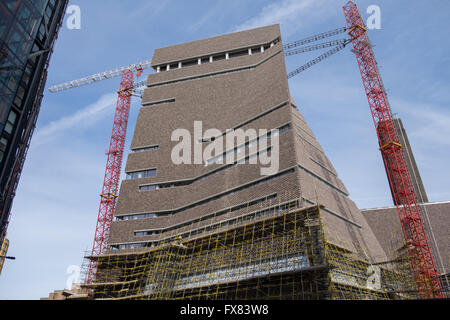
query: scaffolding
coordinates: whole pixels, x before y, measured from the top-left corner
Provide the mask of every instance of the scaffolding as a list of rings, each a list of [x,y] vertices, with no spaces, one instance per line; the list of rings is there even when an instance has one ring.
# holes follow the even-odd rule
[[[406,250],[396,250],[390,261],[379,263],[369,262],[366,255],[350,251],[327,241],[321,217],[323,205],[306,206],[303,198],[280,203],[270,199],[259,209],[232,220],[225,220],[214,227],[205,225],[200,229],[192,227],[192,234],[168,238],[156,247],[115,252],[87,258],[96,262],[98,267],[95,281],[83,285],[92,299],[133,300],[191,300],[214,299],[218,300],[307,299],[317,300],[322,299],[413,299],[419,296]]]

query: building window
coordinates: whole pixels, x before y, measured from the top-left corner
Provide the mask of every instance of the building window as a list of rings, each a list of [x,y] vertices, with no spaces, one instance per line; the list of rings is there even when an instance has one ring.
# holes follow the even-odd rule
[[[233,58],[237,57],[244,56],[248,55],[248,49],[243,50],[234,52],[232,52],[229,54],[229,58]]]
[[[4,154],[6,151],[8,143],[8,140],[5,138],[1,138],[0,143],[0,163],[3,160]]]
[[[149,177],[153,177],[156,176],[157,170],[155,169],[151,169],[149,170],[139,171],[127,173],[126,180],[140,179]]]
[[[154,146],[146,147],[132,149],[132,152],[135,153],[150,151],[157,150],[159,149],[159,146],[157,145]]]
[[[157,66],[157,72],[160,72],[170,70],[202,64],[227,59],[243,56],[261,53],[268,49],[280,41],[277,38],[274,42],[256,47],[252,48],[248,48],[228,53],[220,53],[216,55],[209,57],[200,57],[194,60],[189,60],[177,63],[173,63],[169,65]]]
[[[157,190],[159,189],[159,185],[148,185],[144,186],[140,186],[139,189],[141,191],[146,191]]]
[[[145,213],[143,214],[139,214],[123,216],[118,216],[116,217],[116,221],[127,221],[134,220],[147,219],[161,217],[170,215],[171,214],[163,213]]]
[[[264,178],[252,183],[235,188],[214,196],[191,204],[181,208],[171,211],[166,211],[157,214],[161,216],[163,215],[167,216],[176,214],[185,210],[191,209],[198,206],[211,202],[230,195],[237,193],[242,191],[262,184],[267,182],[290,174],[296,171],[292,168],[279,173],[275,175]],[[141,188],[149,187],[151,186],[141,186],[139,190],[144,191]],[[150,189],[153,190],[155,189]]]
[[[221,54],[213,56],[213,61],[218,61],[227,59],[226,58],[226,54]]]
[[[142,231],[136,232],[134,233],[136,237],[142,237],[147,236],[158,235],[162,233],[162,231],[160,230],[151,230],[149,231]]]
[[[16,122],[17,118],[17,113],[13,111],[11,111],[7,120],[7,121],[5,125],[5,129],[4,129],[8,134],[12,134],[14,126]]]
[[[182,62],[182,67],[187,67],[191,66],[198,65],[198,59],[194,59],[196,60],[185,61],[187,62]]]
[[[254,47],[256,48],[252,48],[252,54],[262,53],[261,52],[261,47]]]
[[[257,145],[263,141],[267,139],[271,138],[272,134],[275,136],[286,132],[291,129],[290,123],[279,128],[278,129],[279,131],[274,133],[270,132],[263,136],[258,137],[258,138],[248,142],[243,145],[241,145],[232,150],[210,159],[207,161],[206,165],[209,166],[216,164],[223,164],[227,158],[233,155],[236,155],[245,150],[247,150]]]

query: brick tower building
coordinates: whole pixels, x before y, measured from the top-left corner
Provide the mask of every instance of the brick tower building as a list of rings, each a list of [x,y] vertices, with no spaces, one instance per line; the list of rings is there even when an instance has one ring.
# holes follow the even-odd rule
[[[265,27],[172,46],[155,50],[152,62],[155,73],[149,75],[126,167],[127,179],[122,182],[109,242],[110,250],[107,254],[91,258],[99,263],[95,282],[86,285],[93,298],[140,299],[272,299],[388,298],[405,295],[405,287],[415,286],[409,277],[398,277],[409,272],[407,262],[398,265],[398,259],[381,246],[364,217],[350,198],[347,190],[290,95],[279,25]],[[231,130],[268,129],[268,134],[261,134],[231,148],[226,148],[200,164],[173,164],[173,151],[178,143],[172,136],[178,128],[192,133],[192,153],[199,148],[205,148],[223,138]],[[278,153],[280,162],[275,173],[270,175],[261,175],[262,164],[249,164],[252,158],[264,155],[274,158]],[[195,136],[194,127],[200,120],[204,131],[215,128],[216,134]],[[262,141],[267,141],[267,147],[255,150],[251,147]],[[236,157],[234,162],[219,163],[230,156]]]

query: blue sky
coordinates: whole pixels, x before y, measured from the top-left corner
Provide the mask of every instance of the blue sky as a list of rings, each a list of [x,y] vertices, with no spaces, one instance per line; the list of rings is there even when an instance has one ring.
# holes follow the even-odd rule
[[[108,146],[119,79],[114,79],[57,94],[45,93],[40,116],[15,199],[9,231],[10,255],[17,257],[17,261],[7,262],[0,278],[0,299],[38,299],[66,286],[68,266],[81,264],[84,251],[91,249],[106,161],[105,152]],[[341,6],[347,1],[339,0],[226,0],[212,1],[138,0],[132,1],[107,0],[101,1],[74,0],[70,3],[79,5],[82,13],[81,30],[61,29],[53,57],[46,87],[150,58],[156,48],[280,22],[284,42],[292,41],[346,25]],[[450,174],[448,168],[450,156],[450,53],[448,17],[450,2],[439,0],[420,1],[360,0],[358,4],[365,18],[367,6],[375,4],[381,7],[382,29],[369,31],[393,111],[403,119],[430,201],[450,201]],[[392,205],[388,184],[378,149],[376,135],[354,55],[349,48],[290,80],[291,93],[360,209]],[[128,151],[140,103],[136,98],[132,104],[127,141]],[[288,71],[295,69],[313,56],[298,56],[286,58]]]

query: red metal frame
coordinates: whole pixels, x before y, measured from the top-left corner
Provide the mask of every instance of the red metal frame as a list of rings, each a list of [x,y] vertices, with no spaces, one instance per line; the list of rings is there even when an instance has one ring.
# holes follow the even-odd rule
[[[101,197],[93,247],[92,252],[92,256],[97,256],[105,253],[108,249],[108,243],[110,231],[110,226],[113,218],[118,192],[123,154],[129,113],[132,94],[132,88],[134,84],[134,73],[128,69],[122,72],[120,88],[118,92],[118,98],[114,121],[110,143],[104,180]],[[97,268],[96,262],[91,260],[88,273],[86,280],[87,283],[92,283],[95,277]]]
[[[398,138],[394,127],[388,102],[371,45],[369,41],[364,23],[356,4],[350,1],[344,7],[344,12],[360,70],[379,140],[380,148],[387,170],[389,182],[393,191],[394,196],[403,232],[419,292],[421,298],[444,298],[441,285],[425,231],[416,199],[406,167],[402,151],[402,147],[398,142]]]

